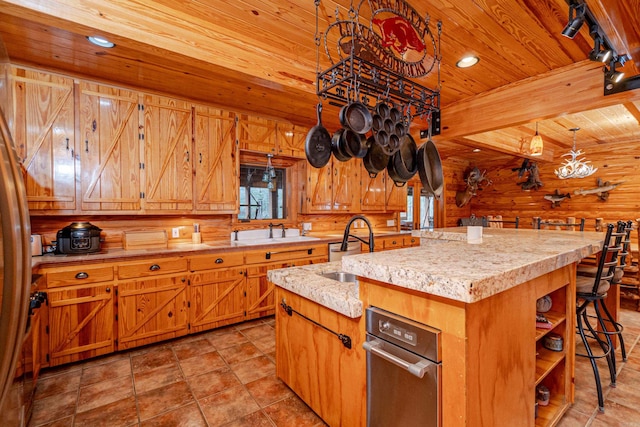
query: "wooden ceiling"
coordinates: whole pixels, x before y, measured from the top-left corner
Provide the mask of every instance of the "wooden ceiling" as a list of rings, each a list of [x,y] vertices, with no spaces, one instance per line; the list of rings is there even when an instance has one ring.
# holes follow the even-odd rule
[[[338,18],[347,19],[350,6],[357,8],[361,0],[320,0],[317,16],[314,0],[90,0],[78,1],[0,0],[0,34],[12,62],[166,93],[310,126],[315,125],[315,70],[328,68],[331,63],[321,48],[318,62],[315,44],[316,16],[321,34]],[[593,46],[586,24],[573,40],[560,35],[567,22],[569,9],[566,0],[409,0],[410,4],[421,14],[430,16],[432,32],[437,21],[442,21],[441,52],[441,80],[442,134],[434,138],[442,157],[457,157],[476,161],[524,156],[537,121],[546,146],[542,160],[552,161],[571,147],[573,134],[567,129],[581,127],[578,137],[580,149],[597,144],[625,142],[640,144],[640,89],[604,97],[602,66],[587,59]],[[640,0],[586,0],[589,7],[617,51],[632,56],[622,69],[630,76],[640,75]],[[329,130],[338,129],[338,107],[327,105],[322,118]],[[99,48],[86,42],[87,35],[102,35],[117,43],[114,49]],[[470,69],[457,68],[454,63],[468,52],[480,56],[480,62]],[[437,72],[415,81],[430,88],[438,87]],[[411,130],[414,134],[427,124],[416,119]],[[482,148],[481,153],[471,153],[472,148]]]

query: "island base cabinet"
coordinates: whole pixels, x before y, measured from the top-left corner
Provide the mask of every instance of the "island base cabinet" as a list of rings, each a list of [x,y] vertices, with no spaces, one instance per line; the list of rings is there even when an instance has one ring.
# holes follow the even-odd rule
[[[184,275],[179,276],[126,282],[119,284],[118,307],[118,349],[122,350],[182,336],[188,334],[188,310],[187,281]]]
[[[49,334],[49,367],[73,362],[114,352],[114,293],[112,284],[88,286],[53,289],[48,290]]]
[[[352,319],[280,288],[276,288],[276,299],[278,303],[276,310],[276,365],[277,375],[330,426],[360,427],[365,425],[366,411],[366,355],[362,347],[364,339],[364,325],[360,318]],[[339,338],[326,329],[351,337],[351,348],[345,347]],[[282,300],[295,311],[290,315],[279,305]]]

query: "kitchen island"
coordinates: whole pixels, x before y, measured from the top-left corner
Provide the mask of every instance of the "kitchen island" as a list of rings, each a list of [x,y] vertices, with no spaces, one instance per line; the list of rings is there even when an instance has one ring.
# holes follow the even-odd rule
[[[268,278],[277,285],[277,303],[283,303],[297,312],[292,315],[281,309],[276,312],[277,374],[331,425],[366,425],[366,412],[362,402],[366,402],[366,356],[362,346],[366,336],[363,312],[368,307],[376,307],[439,329],[442,361],[441,390],[441,420],[443,426],[513,426],[555,425],[573,400],[575,285],[576,262],[599,251],[602,243],[602,234],[530,230],[485,229],[482,244],[467,244],[465,228],[413,232],[422,239],[420,247],[343,257],[340,270],[358,275],[358,283],[333,284],[324,294],[321,289],[328,279],[317,274],[322,265],[270,271]],[[553,306],[548,316],[552,323],[552,330],[535,329],[536,299],[551,295]],[[535,408],[535,387],[544,383],[552,392],[549,406]],[[564,341],[563,351],[553,352],[543,347],[544,337],[551,333],[559,335]],[[346,348],[330,333],[297,314],[301,314],[341,335],[351,335],[351,349]],[[336,308],[345,301],[350,301],[349,313]],[[352,306],[355,294],[362,305],[360,310]],[[334,293],[336,287],[344,291]]]

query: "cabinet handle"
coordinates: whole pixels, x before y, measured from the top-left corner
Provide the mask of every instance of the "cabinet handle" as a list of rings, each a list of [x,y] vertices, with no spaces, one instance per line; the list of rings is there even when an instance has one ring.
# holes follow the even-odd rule
[[[202,158],[203,160],[202,154],[203,153],[199,153],[199,163],[202,163]]]
[[[87,152],[89,152],[89,147],[88,149],[89,144],[88,140],[85,140],[85,152],[89,153]]]
[[[161,267],[157,264],[154,264],[149,267],[150,272],[151,271],[159,271]]]
[[[87,279],[89,276],[89,274],[85,272],[80,272],[75,275],[76,280],[77,279]]]
[[[69,138],[66,138],[66,150],[69,150],[70,146],[69,148]]]
[[[189,162],[190,160],[190,154],[188,150],[186,152],[186,161]]]
[[[397,244],[397,243],[394,239],[392,242],[393,245]]]
[[[221,264],[225,261],[221,258],[217,258],[215,261],[216,264]]]
[[[104,290],[108,293],[112,292],[111,291],[111,288],[109,287],[108,287]]]

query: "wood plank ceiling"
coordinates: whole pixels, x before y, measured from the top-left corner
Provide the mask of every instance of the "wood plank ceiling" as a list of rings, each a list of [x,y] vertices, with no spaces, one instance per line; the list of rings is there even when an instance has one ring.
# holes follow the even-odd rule
[[[35,0],[1,0],[0,5],[0,33],[11,62],[162,92],[309,126],[315,125],[315,72],[331,65],[322,46],[318,63],[315,43],[316,9],[313,0],[207,0],[61,0],[46,2]],[[566,0],[412,0],[408,1],[419,13],[430,16],[432,32],[437,21],[442,21],[441,54],[441,97],[443,133],[434,138],[442,156],[468,159],[524,156],[537,120],[546,145],[543,160],[553,160],[572,146],[571,128],[580,126],[580,147],[618,142],[640,143],[640,94],[638,89],[613,96],[604,97],[602,66],[587,59],[593,44],[586,24],[573,40],[559,35],[569,19]],[[586,0],[589,7],[618,52],[632,56],[622,69],[630,76],[640,74],[640,0],[607,0]],[[317,26],[321,33],[338,18],[347,19],[350,7],[357,8],[361,0],[320,0]],[[330,130],[338,129],[338,107],[327,105],[322,119]],[[114,49],[97,48],[86,41],[88,35],[102,35],[117,43]],[[469,52],[480,57],[480,62],[470,69],[456,68],[455,62]],[[427,87],[437,88],[437,72],[415,81]],[[411,129],[414,134],[427,124],[416,119]],[[483,148],[480,154],[471,154],[471,148]]]

